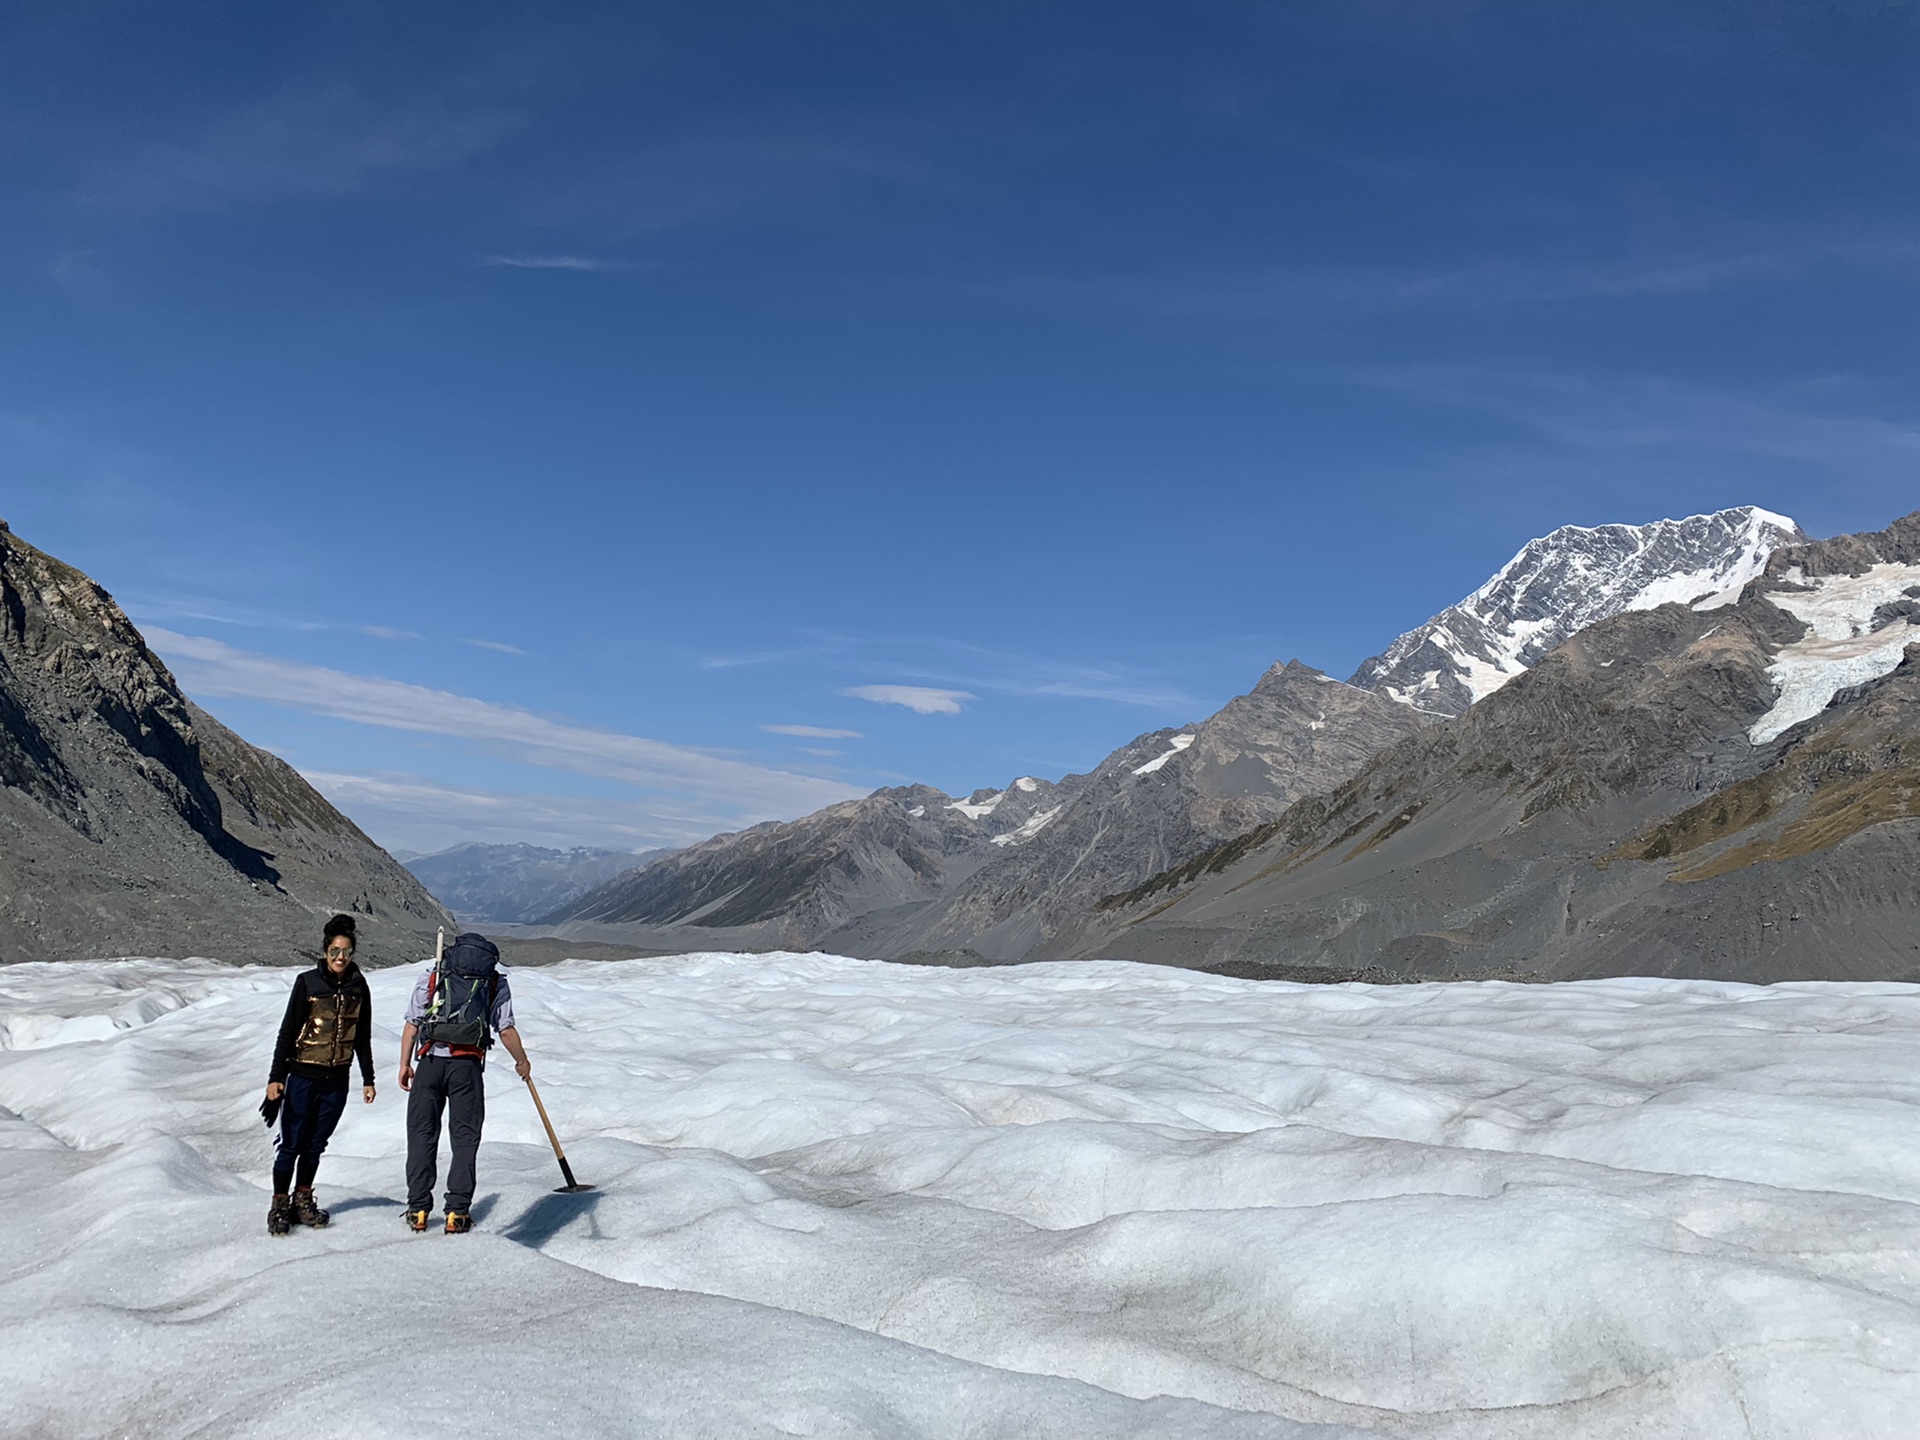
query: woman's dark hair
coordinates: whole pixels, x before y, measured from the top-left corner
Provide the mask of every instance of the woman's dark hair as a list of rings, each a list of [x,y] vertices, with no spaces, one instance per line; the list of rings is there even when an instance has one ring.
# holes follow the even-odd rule
[[[356,923],[352,916],[342,914],[337,914],[325,924],[323,935],[323,948],[330,946],[333,940],[339,937],[345,937],[353,949],[357,951]]]

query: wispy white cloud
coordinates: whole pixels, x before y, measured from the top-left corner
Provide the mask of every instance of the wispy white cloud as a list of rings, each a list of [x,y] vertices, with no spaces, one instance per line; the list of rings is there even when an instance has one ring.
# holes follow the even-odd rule
[[[844,755],[844,751],[838,749],[809,747],[802,747],[802,753],[819,757],[836,757]]]
[[[57,284],[70,293],[89,300],[104,300],[112,290],[112,274],[103,261],[100,246],[74,246],[63,249],[49,259],[45,271]]]
[[[810,660],[839,657],[856,652],[866,643],[855,637],[840,635],[818,635],[803,644],[786,648],[701,657],[696,662],[701,669],[731,669],[795,663]]]
[[[622,270],[628,268],[624,263],[566,254],[544,255],[518,255],[492,254],[480,258],[482,266],[538,270],[556,270],[586,272],[605,272]]]
[[[409,629],[376,624],[357,624],[346,621],[320,620],[202,596],[177,594],[134,593],[122,598],[129,616],[144,625],[153,621],[193,621],[242,628],[302,632],[329,632],[350,633],[391,642],[407,642],[424,640],[423,634]]]
[[[1613,261],[1570,261],[1561,264],[1492,260],[1451,267],[1381,269],[1316,267],[1223,275],[1160,288],[1161,308],[1176,314],[1276,317],[1309,314],[1386,314],[1415,310],[1467,310],[1700,293],[1783,276],[1815,260],[1807,251],[1782,248],[1728,253],[1681,253]]]
[[[702,840],[737,823],[728,817],[696,811],[666,812],[655,802],[617,797],[590,797],[497,791],[448,785],[417,776],[302,769],[302,773],[325,797],[385,847],[430,853],[464,842],[539,844],[559,848],[588,844],[618,849],[676,848]]]
[[[959,714],[965,702],[977,698],[967,691],[894,684],[872,684],[848,688],[840,692],[846,696],[880,704],[898,705],[920,714]]]
[[[354,193],[385,177],[445,168],[490,149],[525,124],[525,112],[498,104],[499,87],[482,79],[474,84],[456,83],[399,98],[381,97],[339,80],[292,84],[241,108],[202,120],[198,125],[148,139],[100,168],[83,188],[83,197],[100,204],[148,209],[206,208],[235,201],[275,200],[296,197],[331,198]]]
[[[1200,702],[1151,673],[1120,664],[1096,663],[1013,650],[940,636],[857,637],[845,635],[818,635],[801,647],[700,659],[701,669],[728,668],[751,665],[808,664],[811,669],[884,671],[902,677],[908,688],[941,691],[968,699],[983,691],[1029,698],[1065,698],[1097,700],[1169,712],[1187,712]],[[763,725],[771,733],[805,734],[809,732]],[[840,693],[873,699],[852,689]]]
[[[1621,256],[1493,257],[1456,264],[1383,266],[1307,264],[1278,267],[1028,277],[1023,279],[961,282],[958,288],[1012,296],[1182,316],[1314,320],[1423,311],[1472,311],[1704,294],[1747,285],[1773,283],[1821,268],[1909,269],[1920,246],[1904,234],[1751,233],[1733,236],[1721,244]]]
[[[900,668],[895,672],[1023,698],[1060,698],[1089,699],[1165,711],[1187,711],[1200,702],[1151,676],[1126,666],[1078,661],[948,639],[917,641],[918,649],[948,657],[944,665]]]
[[[1404,367],[1347,373],[1347,379],[1507,418],[1573,450],[1742,455],[1823,463],[1861,473],[1897,467],[1908,476],[1920,447],[1920,417],[1876,414],[1870,397],[1844,379],[1826,379],[1761,387],[1730,388],[1660,376],[1598,377],[1494,366]]]
[[[474,638],[465,638],[464,643],[482,649],[518,656],[525,656],[528,652],[519,647],[503,642]]]
[[[246,629],[261,629],[306,632],[333,631],[341,628],[335,624],[251,607],[235,606],[219,601],[193,597],[139,594],[124,597],[123,605],[130,617],[145,630],[157,619],[200,622]],[[361,627],[351,627],[365,634]]]
[[[846,729],[790,724],[762,724],[759,728],[766,733],[805,738],[828,739],[853,739],[862,738],[861,732]]]
[[[617,170],[598,172],[570,192],[554,195],[541,215],[550,225],[594,226],[600,233],[649,234],[755,213],[820,214],[839,207],[856,194],[905,190],[954,193],[952,177],[925,163],[924,150],[894,126],[882,135],[867,127],[856,133],[825,128],[796,114],[772,125],[761,122],[684,134],[623,150]]]
[[[1119,673],[1087,672],[1078,678],[1032,681],[1006,681],[995,685],[982,681],[983,688],[1002,688],[1011,693],[1034,696],[1100,700],[1151,709],[1170,710],[1190,708],[1197,702],[1180,691],[1142,684]]]
[[[174,669],[186,690],[199,696],[244,697],[359,724],[463,740],[515,761],[693,797],[733,812],[741,820],[788,818],[865,793],[852,787],[642,737],[574,725],[474,697],[383,678],[364,676],[234,648],[210,639],[150,627],[146,637]]]

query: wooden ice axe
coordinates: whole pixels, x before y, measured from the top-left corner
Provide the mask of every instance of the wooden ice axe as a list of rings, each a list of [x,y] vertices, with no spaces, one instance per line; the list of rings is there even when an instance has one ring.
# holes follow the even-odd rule
[[[594,1190],[594,1185],[577,1182],[535,1086],[529,1074],[525,1081],[540,1117],[566,1183],[555,1189],[554,1193],[575,1193]]]

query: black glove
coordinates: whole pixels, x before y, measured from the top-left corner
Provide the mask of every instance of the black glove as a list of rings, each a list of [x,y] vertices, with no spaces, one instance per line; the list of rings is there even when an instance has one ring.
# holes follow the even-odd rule
[[[268,1098],[263,1100],[259,1108],[265,1125],[270,1128],[275,1124],[282,1104],[282,1098]]]

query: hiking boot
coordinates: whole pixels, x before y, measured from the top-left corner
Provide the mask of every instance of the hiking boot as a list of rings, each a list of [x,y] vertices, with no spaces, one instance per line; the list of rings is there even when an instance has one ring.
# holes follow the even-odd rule
[[[404,1212],[404,1217],[410,1229],[418,1234],[427,1230],[430,1217],[430,1209],[409,1209]]]
[[[464,1211],[450,1211],[446,1214],[445,1233],[450,1234],[461,1234],[470,1232],[472,1225],[470,1214]]]
[[[269,1235],[282,1236],[290,1233],[292,1219],[289,1198],[285,1195],[275,1194],[272,1199],[267,1220],[267,1227]]]
[[[330,1212],[315,1203],[311,1189],[295,1190],[292,1200],[292,1221],[297,1224],[313,1228],[324,1228],[329,1224]]]

